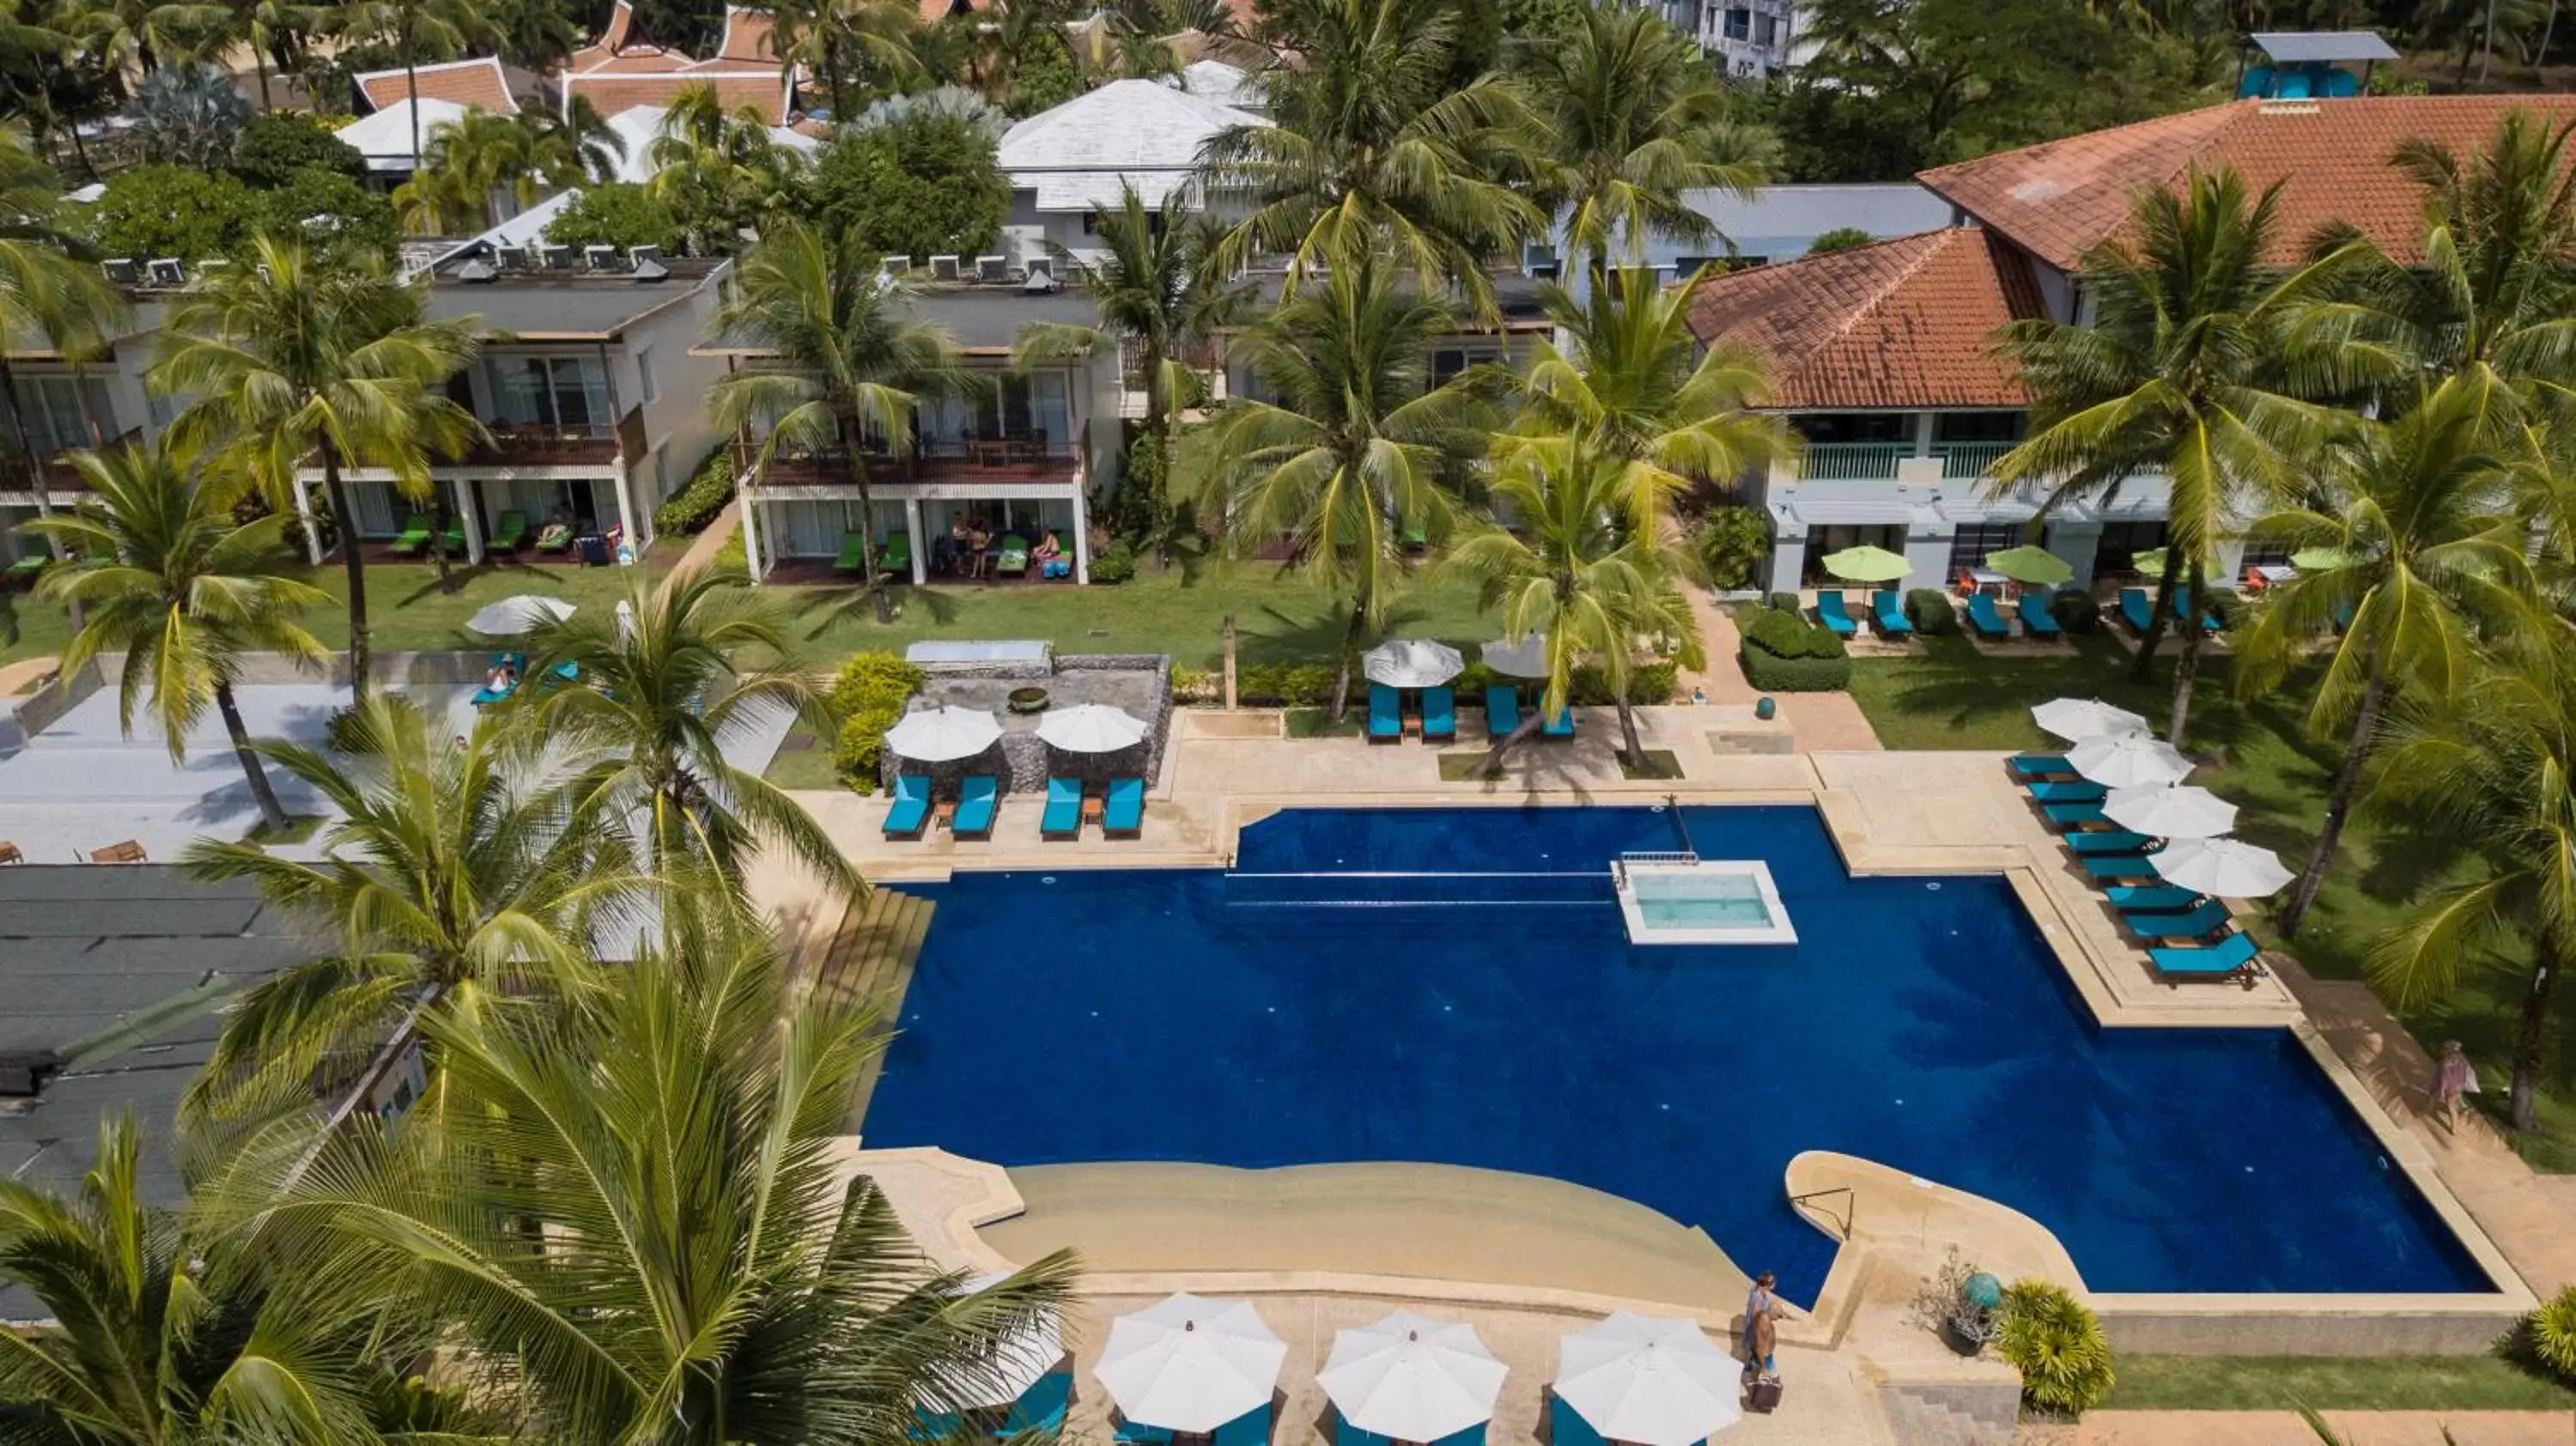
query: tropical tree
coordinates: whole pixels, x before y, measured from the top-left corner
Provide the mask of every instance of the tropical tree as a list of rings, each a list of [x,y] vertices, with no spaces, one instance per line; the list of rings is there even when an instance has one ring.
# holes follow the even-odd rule
[[[2368,376],[2365,361],[2304,338],[2293,323],[2327,288],[2353,254],[2347,248],[2286,271],[2278,265],[2279,182],[2253,196],[2234,171],[2193,169],[2181,188],[2140,191],[2126,233],[2087,252],[2081,265],[2096,314],[2090,326],[2038,318],[2013,323],[2000,334],[1999,351],[2015,363],[2035,399],[2032,435],[1996,463],[1991,488],[2000,497],[2035,481],[2052,486],[2044,510],[2114,494],[2137,472],[2162,472],[2169,480],[2169,562],[2156,599],[2154,623],[2139,647],[2135,676],[2144,681],[2179,593],[2186,613],[2167,738],[2181,747],[2197,668],[2206,582],[2218,545],[2262,499],[2288,490],[2296,459],[2314,450],[2331,415],[2297,398],[2342,392]]]
[[[21,131],[0,126],[0,331],[14,336],[41,337],[59,354],[77,357],[95,348],[124,309],[124,302],[95,269],[74,259],[56,171],[28,149]],[[6,348],[0,348],[0,402],[5,402],[17,466],[22,467],[40,515],[53,511],[47,478],[30,433]],[[57,561],[64,556],[59,540],[48,541]]]
[[[880,273],[880,261],[848,236],[828,237],[795,217],[776,223],[742,262],[712,330],[774,355],[777,369],[732,371],[710,393],[717,425],[730,431],[760,420],[769,426],[755,465],[766,469],[781,445],[842,453],[858,495],[864,581],[880,623],[892,620],[891,606],[876,558],[869,444],[900,458],[913,446],[915,416],[925,401],[965,394],[976,384],[948,331],[909,314],[907,284]]]
[[[903,0],[765,0],[754,7],[771,16],[779,59],[802,65],[823,79],[835,123],[851,119],[861,96],[853,87],[862,76],[871,78],[875,90],[912,86],[927,75],[921,56],[921,11]]]
[[[457,55],[478,44],[499,44],[503,38],[487,7],[474,0],[347,0],[340,26],[345,33],[377,39],[393,47],[406,73],[406,95],[409,102],[413,169],[420,169],[424,154],[417,79],[418,66],[424,56],[435,60]]]
[[[228,447],[283,512],[292,493],[296,469],[307,456],[318,456],[331,513],[343,529],[341,551],[347,583],[352,687],[362,700],[373,688],[363,552],[350,529],[355,516],[342,471],[355,464],[386,468],[415,497],[432,491],[426,456],[433,450],[453,455],[481,430],[470,414],[442,393],[447,379],[471,361],[481,319],[424,320],[425,279],[397,280],[384,258],[366,253],[335,254],[326,266],[296,241],[264,235],[253,244],[253,262],[203,278],[171,307],[150,381],[162,394],[196,397],[175,421],[175,433],[186,448]]]
[[[249,990],[231,1014],[187,1101],[191,1113],[220,1115],[308,1104],[316,1071],[355,1081],[347,1100],[359,1099],[414,1039],[424,1018],[531,1008],[592,989],[591,928],[618,925],[644,885],[623,860],[614,821],[581,810],[567,770],[503,745],[496,719],[465,740],[403,698],[378,694],[349,716],[335,752],[282,741],[257,744],[264,758],[313,789],[333,815],[316,862],[289,860],[249,844],[200,839],[184,859],[201,878],[247,880],[271,903],[339,921],[341,951],[283,971]]]
[[[548,741],[591,758],[574,787],[585,811],[605,819],[640,817],[648,864],[657,875],[712,877],[739,892],[755,848],[779,848],[842,891],[855,894],[863,887],[843,853],[794,799],[759,776],[728,763],[721,748],[728,735],[773,713],[795,713],[821,733],[835,727],[823,690],[791,660],[794,650],[777,611],[746,586],[746,579],[701,570],[676,573],[656,587],[637,570],[613,621],[587,611],[541,627],[534,637],[532,676],[543,677],[568,662],[592,685],[531,696],[529,706]],[[749,666],[749,653],[774,661]]]
[[[1493,305],[1482,261],[1546,230],[1546,216],[1515,183],[1539,171],[1547,132],[1515,87],[1494,76],[1450,89],[1460,44],[1458,11],[1413,0],[1312,0],[1277,17],[1285,29],[1278,42],[1304,56],[1303,68],[1280,68],[1265,78],[1271,121],[1231,127],[1210,138],[1201,157],[1209,190],[1243,195],[1252,208],[1227,239],[1222,260],[1231,270],[1257,250],[1289,254],[1291,292],[1320,265],[1354,266],[1384,248],[1424,286],[1455,284],[1484,312]]]
[[[461,222],[475,226],[497,224],[492,197],[506,191],[522,209],[533,206],[546,188],[576,187],[588,178],[587,166],[601,145],[615,146],[613,131],[584,135],[573,130],[573,122],[505,115],[473,109],[456,120],[432,127],[427,167],[414,173],[395,194],[406,220],[434,233]],[[597,112],[580,100],[585,120],[598,125]]]
[[[224,0],[222,25],[215,32],[222,45],[239,44],[251,52],[258,81],[261,112],[275,113],[269,75],[273,58],[281,54],[293,54],[307,37],[322,29],[331,19],[331,11],[322,5],[298,3],[294,0]]]
[[[79,560],[48,572],[38,586],[43,597],[82,604],[83,623],[63,650],[62,667],[72,674],[103,653],[124,654],[118,695],[120,725],[130,737],[138,704],[147,696],[174,763],[184,757],[187,738],[210,704],[219,712],[263,819],[272,834],[288,824],[249,735],[233,692],[246,654],[265,651],[317,663],[328,655],[320,642],[293,619],[296,611],[328,599],[320,590],[283,574],[285,513],[237,525],[230,508],[191,474],[186,460],[159,447],[125,447],[102,453],[80,452],[72,458],[90,494],[74,509],[27,523],[29,530],[59,542]]]
[[[462,1441],[452,1409],[418,1425],[443,1428],[415,1433],[396,1426],[406,1386],[364,1353],[375,1303],[267,1255],[199,1212],[156,1206],[145,1199],[138,1129],[129,1115],[101,1121],[96,1158],[73,1192],[56,1192],[13,1178],[0,1180],[0,1278],[27,1291],[53,1325],[0,1333],[0,1413],[12,1441],[88,1446],[166,1446],[197,1442],[352,1443]]]
[[[1696,44],[1646,7],[1586,6],[1562,33],[1524,39],[1516,50],[1516,64],[1529,94],[1548,118],[1553,170],[1548,190],[1560,198],[1569,248],[1594,272],[1617,260],[1642,265],[1650,240],[1660,237],[1704,247],[1725,242],[1714,223],[1685,198],[1689,190],[1718,189],[1749,199],[1767,175],[1777,146],[1766,132],[1734,121],[1727,89]]]
[[[533,171],[549,184],[564,187],[580,185],[585,179],[600,182],[615,181],[626,159],[625,143],[586,96],[575,95],[562,113],[540,108],[523,110],[518,119],[528,136]],[[524,204],[533,204],[534,197],[523,190]]]
[[[1023,367],[1113,347],[1133,354],[1145,396],[1144,447],[1151,460],[1144,476],[1127,479],[1145,493],[1135,521],[1158,535],[1166,521],[1171,434],[1175,415],[1206,395],[1205,367],[1218,334],[1241,318],[1251,300],[1249,290],[1221,270],[1213,258],[1221,241],[1220,224],[1194,213],[1183,189],[1168,191],[1158,205],[1149,205],[1130,183],[1117,203],[1093,208],[1093,238],[1103,254],[1079,268],[1080,283],[1098,308],[1097,326],[1033,323],[1021,329],[1014,358]]]
[[[928,1412],[989,1392],[1016,1339],[1070,1306],[1075,1263],[1060,1251],[980,1288],[924,1260],[876,1184],[850,1169],[847,1113],[860,1070],[886,1039],[869,1010],[789,988],[778,952],[765,937],[698,926],[615,974],[584,1010],[441,1018],[428,1025],[454,1105],[430,1127],[357,1121],[331,1141],[277,1211],[290,1237],[358,1280],[402,1280],[413,1312],[446,1327],[455,1365],[517,1403],[523,1439],[758,1446],[902,1441]]]
[[[212,67],[198,64],[170,64],[149,72],[137,84],[127,112],[145,159],[209,171],[229,160],[235,140],[251,115],[250,105],[237,94],[228,75]]]
[[[1242,335],[1234,349],[1272,400],[1239,397],[1225,404],[1212,439],[1214,464],[1204,481],[1214,514],[1226,518],[1230,538],[1256,546],[1285,535],[1295,542],[1297,570],[1332,593],[1346,620],[1336,663],[1331,715],[1337,722],[1347,707],[1353,653],[1384,616],[1411,566],[1410,540],[1437,543],[1453,526],[1458,502],[1442,474],[1476,448],[1482,407],[1462,380],[1435,386],[1431,372],[1432,347],[1459,324],[1449,309],[1400,280],[1394,263],[1362,258],[1289,298]]]
[[[95,0],[66,15],[59,32],[86,42],[115,69],[130,59],[142,74],[158,69],[163,60],[187,56],[192,34],[206,25],[213,7],[181,0]]]
[[[655,172],[647,187],[690,230],[692,248],[701,254],[730,252],[738,232],[797,205],[803,158],[773,141],[765,119],[752,107],[727,112],[714,85],[685,87],[671,105],[647,151]]]
[[[2535,1127],[2540,1071],[2557,980],[2576,963],[2576,664],[2563,639],[2540,633],[2514,657],[2482,668],[2444,704],[2405,702],[2373,768],[2372,805],[2453,842],[2484,865],[2478,875],[2428,891],[2371,952],[2372,983],[2402,1012],[2451,994],[2475,970],[2494,966],[2515,943],[2529,950],[2512,1050],[2509,1120],[2516,1131]]]
[[[1511,736],[1497,740],[1481,766],[1498,774],[1505,751],[1568,706],[1575,669],[1586,659],[1595,660],[1613,695],[1629,765],[1639,771],[1648,766],[1628,690],[1636,659],[1666,639],[1681,649],[1685,665],[1698,666],[1698,631],[1680,584],[1701,571],[1696,559],[1665,524],[1676,478],[1568,436],[1524,442],[1498,470],[1492,486],[1498,512],[1513,519],[1512,527],[1489,522],[1457,543],[1449,564],[1480,585],[1480,606],[1498,612],[1505,638],[1540,638],[1548,668],[1542,703]]]

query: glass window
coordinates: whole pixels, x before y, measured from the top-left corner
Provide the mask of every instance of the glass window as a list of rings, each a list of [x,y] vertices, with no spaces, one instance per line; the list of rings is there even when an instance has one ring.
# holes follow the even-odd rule
[[[654,368],[651,348],[638,349],[636,356],[641,398],[644,405],[652,405],[658,401],[658,383]]]
[[[1964,526],[1955,531],[1948,567],[1953,576],[1962,571],[1983,566],[1985,556],[2021,545],[2026,539],[2024,529],[2017,523]]]
[[[1759,14],[1753,17],[1754,39],[1757,44],[1766,48],[1774,46],[1777,40],[1777,18],[1769,14]]]
[[[518,357],[490,357],[488,379],[499,420],[506,425],[552,427],[604,436],[614,420],[604,370],[594,357]]]
[[[1070,417],[1070,388],[1068,376],[1063,371],[1043,371],[1031,375],[1030,419],[1035,439],[1053,456],[1069,452],[1072,433]]]
[[[1734,40],[1746,40],[1750,34],[1751,12],[1744,8],[1730,8],[1725,13],[1724,31],[1726,38]]]
[[[55,451],[89,447],[118,435],[102,381],[91,378],[85,388],[89,413],[83,413],[83,389],[69,376],[20,377],[16,383],[15,400],[33,446],[40,451]],[[92,430],[92,417],[96,424],[96,435]]]

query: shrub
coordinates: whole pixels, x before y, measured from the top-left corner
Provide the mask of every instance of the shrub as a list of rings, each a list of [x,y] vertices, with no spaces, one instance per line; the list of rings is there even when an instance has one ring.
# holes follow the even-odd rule
[[[574,195],[548,223],[544,236],[549,243],[572,246],[605,245],[627,248],[639,245],[656,245],[673,254],[683,248],[684,234],[671,208],[640,185],[620,182],[591,186]]]
[[[2231,590],[2205,587],[2203,595],[2206,614],[2218,619],[2222,631],[2234,632],[2247,620],[2249,603],[2242,595]]]
[[[902,718],[904,709],[899,703],[888,706],[870,706],[842,720],[831,755],[836,774],[844,786],[861,795],[874,794],[880,783],[884,735]]]
[[[1713,587],[1730,590],[1748,587],[1760,574],[1771,552],[1771,541],[1765,517],[1757,508],[1723,505],[1708,512],[1693,538],[1693,548],[1708,570]]]
[[[862,255],[905,254],[920,258],[935,254],[974,254],[987,251],[1009,213],[1012,186],[997,164],[994,138],[976,119],[916,107],[882,124],[838,126],[813,166],[809,214],[835,232],[847,231]]]
[[[694,535],[700,532],[719,514],[734,492],[734,468],[730,451],[720,444],[701,462],[684,487],[663,501],[654,513],[656,534],[671,533]]]
[[[284,186],[301,170],[318,169],[356,180],[365,176],[364,158],[356,149],[338,139],[327,121],[308,113],[282,112],[254,118],[245,124],[234,141],[230,170],[251,186],[266,189]]]
[[[1918,588],[1907,592],[1904,601],[1905,615],[1916,631],[1924,636],[1948,636],[1957,634],[1961,627],[1957,611],[1947,594],[1938,589]]]
[[[301,236],[317,251],[327,246],[344,247],[385,258],[394,255],[399,229],[390,200],[337,171],[309,167],[296,172],[277,188],[255,193],[251,224],[275,234]]]
[[[1745,611],[1737,621],[1743,641],[1739,656],[1749,682],[1759,690],[1780,692],[1833,691],[1848,687],[1851,667],[1847,651],[1839,638],[1827,628],[1807,623],[1791,613],[1765,609]]]
[[[1116,585],[1132,579],[1136,570],[1134,550],[1126,540],[1116,540],[1105,552],[1091,560],[1088,577],[1091,583],[1097,585]]]
[[[2097,1317],[2062,1287],[2031,1278],[2011,1285],[2003,1295],[1999,1351],[2022,1375],[2024,1399],[2029,1405],[2065,1416],[2076,1416],[2096,1405],[2107,1395],[2114,1381],[2113,1357]]]
[[[1222,670],[1176,665],[1171,669],[1171,686],[1175,700],[1184,703],[1222,703]]]
[[[201,171],[178,165],[150,164],[120,172],[108,180],[91,213],[97,247],[108,256],[137,258],[175,257],[193,266],[198,260],[227,256],[238,250],[254,228],[259,204],[253,192],[230,173]]]
[[[2064,587],[2052,594],[2049,604],[2051,614],[2070,635],[2090,634],[2101,627],[2101,609],[2089,593],[2080,588]]]
[[[1268,664],[1238,665],[1237,692],[1238,703],[1274,707],[1319,706],[1330,702],[1335,670],[1326,664]],[[1353,687],[1356,694],[1364,685],[1355,677]]]
[[[1820,233],[1811,240],[1807,255],[1818,255],[1852,249],[1872,244],[1875,239],[1871,233],[1862,228],[1845,226],[1832,228]]]
[[[1804,604],[1800,594],[1793,592],[1774,592],[1767,595],[1765,606],[1770,610],[1794,616],[1802,615],[1804,608]]]
[[[710,564],[711,573],[716,576],[748,578],[750,574],[747,544],[741,528],[737,528],[719,547]]]
[[[2543,1304],[2524,1320],[2520,1334],[2522,1341],[2535,1362],[2571,1385],[2576,1385],[2576,1286],[2569,1286]]]
[[[892,653],[875,651],[852,654],[840,668],[831,695],[832,712],[842,720],[833,742],[832,759],[836,774],[846,787],[863,794],[873,793],[879,783],[884,734],[902,718],[906,703],[926,678],[923,670]]]

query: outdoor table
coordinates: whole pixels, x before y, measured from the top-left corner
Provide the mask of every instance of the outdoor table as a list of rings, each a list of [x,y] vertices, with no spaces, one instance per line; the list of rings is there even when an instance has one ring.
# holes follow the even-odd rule
[[[2266,585],[2274,585],[2290,581],[2298,575],[2296,567],[2285,564],[2268,564],[2254,567],[2250,570],[2262,579]]]
[[[2002,597],[2011,580],[2003,575],[1981,567],[1973,567],[1967,570],[1974,589],[1981,592],[1993,589],[1996,596]]]

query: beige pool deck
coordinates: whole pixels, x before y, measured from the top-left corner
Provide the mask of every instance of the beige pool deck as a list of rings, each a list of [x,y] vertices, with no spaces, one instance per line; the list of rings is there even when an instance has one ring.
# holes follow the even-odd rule
[[[1784,699],[1781,717],[1763,723],[1723,676],[1710,675],[1707,703],[1638,710],[1646,747],[1673,751],[1685,777],[1669,783],[1623,779],[1612,710],[1580,710],[1576,741],[1519,749],[1498,781],[1443,782],[1432,746],[1284,737],[1276,712],[1180,710],[1138,840],[1040,841],[1035,800],[1006,799],[991,841],[886,842],[878,832],[884,801],[828,792],[799,796],[872,880],[942,880],[953,870],[1225,866],[1242,829],[1283,808],[1638,803],[1814,805],[1849,868],[1863,874],[2001,874],[2020,898],[2086,1007],[2103,1027],[2278,1026],[2291,1029],[2503,1291],[2488,1297],[2091,1296],[2124,1349],[2226,1353],[2475,1351],[2542,1293],[2576,1282],[2576,1182],[2537,1177],[2481,1123],[2453,1135],[2428,1122],[2420,1095],[2430,1063],[2363,986],[2312,982],[2291,962],[2268,954],[2256,986],[2162,984],[1992,753],[1880,752],[1846,697]],[[1279,1172],[1110,1163],[1009,1171],[928,1150],[859,1153],[936,1256],[951,1264],[997,1269],[1069,1245],[1086,1257],[1089,1325],[1179,1288],[1253,1298],[1291,1346],[1278,1441],[1303,1446],[1330,1440],[1312,1378],[1333,1333],[1400,1304],[1470,1321],[1513,1369],[1492,1439],[1507,1446],[1536,1441],[1556,1337],[1620,1306],[1694,1316],[1723,1340],[1733,1331],[1743,1275],[1707,1237],[1636,1205],[1558,1182],[1429,1166],[1329,1166]],[[2083,1283],[2046,1229],[1993,1203],[1848,1157],[1808,1154],[1792,1163],[1783,1191],[1850,1190],[1806,1213],[1843,1247],[1814,1313],[1783,1332],[1784,1411],[1728,1430],[1722,1442],[1892,1443],[2013,1439],[1921,1402],[1995,1401],[2011,1374],[1991,1361],[1958,1361],[1923,1327],[1911,1299],[1953,1247],[1989,1266]],[[2255,1446],[2311,1440],[2281,1413],[2106,1413],[2043,1438],[2059,1446]],[[2576,1446],[2576,1422],[2481,1412],[2449,1419],[2465,1446]],[[2360,1418],[2356,1443],[2438,1442],[2434,1428],[2405,1415]],[[838,917],[790,889],[771,891],[783,917]],[[1083,1377],[1073,1423],[1102,1429],[1098,1391]],[[1076,1355],[1087,1372],[1096,1328]]]

